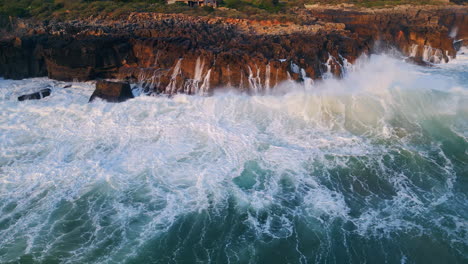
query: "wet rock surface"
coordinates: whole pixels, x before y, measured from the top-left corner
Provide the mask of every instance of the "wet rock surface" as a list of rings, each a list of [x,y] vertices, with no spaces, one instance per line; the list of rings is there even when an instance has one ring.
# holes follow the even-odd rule
[[[405,59],[405,62],[413,64],[420,66],[426,67],[430,67],[434,66],[430,63],[425,61],[420,57],[409,57]]]

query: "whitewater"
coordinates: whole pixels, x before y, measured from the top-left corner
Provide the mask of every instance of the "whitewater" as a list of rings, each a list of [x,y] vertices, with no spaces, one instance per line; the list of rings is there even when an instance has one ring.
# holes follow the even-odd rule
[[[211,96],[139,96],[123,103],[87,102],[94,89],[94,83],[65,83],[43,78],[28,79],[19,81],[0,80],[0,263],[468,263],[468,53],[467,49],[454,60],[428,68],[407,64],[402,59],[387,55],[371,55],[350,66],[342,79],[329,78],[302,83],[286,82],[266,94],[244,94],[228,88],[220,90]],[[41,100],[18,102],[17,96],[51,86],[52,95]]]

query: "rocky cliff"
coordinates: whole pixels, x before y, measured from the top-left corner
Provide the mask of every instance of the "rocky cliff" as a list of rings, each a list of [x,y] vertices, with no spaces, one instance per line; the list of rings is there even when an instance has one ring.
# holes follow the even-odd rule
[[[343,23],[346,25],[345,29],[356,33],[366,41],[380,42],[383,45],[396,47],[405,54],[423,58],[428,61],[438,63],[442,61],[448,61],[450,57],[454,57],[456,54],[453,44],[455,40],[468,39],[468,7],[455,7],[453,6],[444,8],[429,6],[422,7],[406,6],[400,6],[398,7],[383,9],[363,9],[343,8],[342,10],[322,8],[309,9],[315,16],[324,21],[336,23]]]
[[[341,76],[344,64],[353,62],[361,54],[392,46],[406,54],[436,63],[446,61],[455,55],[454,40],[468,37],[468,9],[463,7],[366,10],[323,8],[302,9],[297,12],[298,22],[260,21],[241,19],[194,17],[182,15],[168,15],[148,13],[136,13],[118,20],[91,20],[60,22],[17,21],[13,26],[14,30],[0,40],[0,76],[15,79],[44,76],[59,80],[123,79],[143,84],[147,92],[164,93],[210,94],[216,87],[231,86],[246,91],[259,92],[270,89],[283,80],[303,81],[309,78],[318,79],[329,73]]]

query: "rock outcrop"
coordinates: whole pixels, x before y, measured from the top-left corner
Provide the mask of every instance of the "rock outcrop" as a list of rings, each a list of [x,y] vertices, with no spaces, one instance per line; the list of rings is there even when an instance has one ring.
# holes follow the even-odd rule
[[[113,82],[100,80],[96,82],[96,88],[91,97],[90,98],[89,102],[94,101],[97,97],[108,102],[122,102],[132,98],[134,98],[130,85],[128,83],[120,82]]]
[[[51,95],[51,89],[47,88],[34,93],[23,95],[18,97],[19,102],[20,101],[31,100],[37,100],[42,99]]]
[[[392,46],[418,61],[432,62],[436,63],[446,61],[455,55],[454,39],[467,38],[467,7],[448,7],[442,8],[406,9],[402,8],[375,10],[357,9],[315,8],[296,11],[301,23],[239,19],[196,17],[148,13],[135,13],[120,21],[105,20],[57,22],[38,24],[31,21],[11,38],[0,41],[0,76],[16,79],[46,75],[54,79],[67,81],[76,80],[80,81],[111,78],[141,83],[148,93],[167,93],[210,94],[216,87],[231,86],[244,91],[259,92],[271,89],[284,80],[299,81],[322,78],[327,71],[340,77],[345,63],[353,63],[361,54]]]
[[[0,41],[0,76],[9,79],[19,79],[31,77],[37,77],[46,76],[47,74],[46,66],[43,54],[42,55],[39,48],[37,45],[37,40],[41,38],[40,36],[35,36],[33,37],[24,37],[20,38],[18,37],[5,41]]]
[[[330,9],[317,7],[308,10],[320,19],[332,23],[345,23],[346,29],[356,33],[363,39],[376,43],[378,42],[385,47],[392,46],[397,48],[404,53],[416,57],[420,57],[427,61],[436,62],[448,61],[449,57],[453,57],[457,54],[453,45],[454,41],[459,39],[468,38],[468,7],[463,7],[449,6],[444,8],[427,6],[423,8],[411,6],[399,6],[394,8],[372,9],[357,9],[351,8],[339,9]]]

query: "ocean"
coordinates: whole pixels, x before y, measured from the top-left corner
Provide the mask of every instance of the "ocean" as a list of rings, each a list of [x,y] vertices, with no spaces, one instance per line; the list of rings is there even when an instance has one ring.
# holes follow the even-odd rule
[[[407,64],[402,59],[387,55],[374,55],[363,58],[348,68],[343,79],[328,78],[302,83],[286,82],[266,93],[245,94],[229,88],[217,90],[213,96],[139,96],[123,103],[87,102],[94,89],[94,83],[65,83],[43,78],[16,81],[0,79],[0,263],[468,263],[468,49],[455,60],[429,68]],[[40,100],[18,102],[17,96],[48,86],[53,90],[51,96]]]

